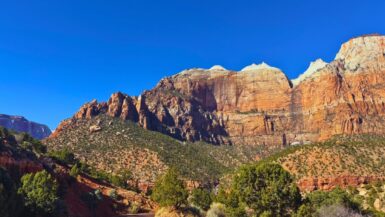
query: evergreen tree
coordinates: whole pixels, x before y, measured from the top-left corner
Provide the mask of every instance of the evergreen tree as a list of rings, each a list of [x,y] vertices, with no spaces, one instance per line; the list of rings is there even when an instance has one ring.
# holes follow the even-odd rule
[[[58,185],[56,181],[47,171],[43,170],[43,171],[35,173],[31,173],[24,175],[21,179],[21,186],[18,191],[24,198],[25,204],[30,209],[38,214],[44,215],[46,214],[50,214],[54,212],[58,201]]]
[[[238,171],[232,186],[234,194],[238,196],[240,204],[244,204],[253,210],[257,216],[263,215],[264,216],[290,216],[291,213],[297,209],[301,202],[301,196],[299,190],[290,174],[277,164],[263,163],[263,164],[244,166]]]
[[[187,189],[186,191],[184,183],[180,178],[179,180],[178,174],[175,169],[170,169],[161,177],[157,180],[151,196],[153,200],[159,203],[162,207],[169,206],[173,206],[177,208],[184,204],[186,204],[188,195]]]
[[[191,196],[191,203],[196,206],[206,211],[209,209],[212,202],[212,199],[209,191],[205,189],[199,189],[199,188],[193,190]]]

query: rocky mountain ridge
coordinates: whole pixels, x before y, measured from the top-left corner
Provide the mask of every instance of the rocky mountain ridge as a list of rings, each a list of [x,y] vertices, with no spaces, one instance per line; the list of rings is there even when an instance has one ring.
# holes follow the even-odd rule
[[[29,134],[33,137],[37,139],[43,139],[47,137],[51,134],[51,130],[45,125],[30,121],[25,118],[21,116],[14,116],[2,114],[0,114],[0,126],[19,132],[24,132]]]
[[[108,102],[99,103],[95,100],[82,106],[73,117],[61,123],[50,139],[57,137],[64,128],[70,128],[78,119],[90,119],[101,114],[135,122],[144,128],[169,135],[180,140],[209,142],[214,144],[261,145],[278,146],[327,140],[334,135],[344,134],[349,135],[366,133],[381,134],[385,132],[384,116],[385,112],[385,36],[369,35],[352,39],[342,45],[334,60],[328,64],[319,61],[294,85],[281,70],[263,63],[246,67],[240,72],[228,70],[220,66],[215,66],[208,70],[197,68],[183,71],[173,76],[162,79],[152,90],[146,91],[138,97],[131,97],[120,92],[112,94]]]

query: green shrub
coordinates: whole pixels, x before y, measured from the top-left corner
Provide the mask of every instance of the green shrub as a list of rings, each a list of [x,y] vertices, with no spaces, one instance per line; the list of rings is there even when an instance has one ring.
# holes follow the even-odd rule
[[[306,198],[313,207],[317,209],[328,206],[337,205],[342,205],[346,207],[350,208],[354,210],[358,210],[359,209],[359,205],[354,200],[346,191],[341,189],[342,188],[336,188],[329,192],[323,191],[316,191],[311,193],[306,196]]]
[[[35,212],[45,214],[49,214],[54,212],[58,201],[58,185],[56,181],[47,171],[43,170],[43,171],[35,173],[31,173],[24,175],[21,179],[21,186],[18,191],[23,197],[25,205]]]
[[[184,183],[179,177],[175,169],[170,169],[161,177],[156,181],[151,198],[162,206],[164,207],[169,206],[173,206],[177,208],[184,204],[186,204],[188,195],[187,189],[186,191]]]
[[[317,217],[316,211],[314,207],[308,204],[304,204],[300,206],[295,214],[293,214],[293,217]]]
[[[244,166],[239,169],[234,179],[232,189],[239,200],[239,202],[245,204],[252,209],[257,216],[264,214],[265,215],[278,216],[286,216],[288,215],[297,209],[301,202],[301,196],[299,190],[290,174],[277,164],[265,163],[260,164]]]
[[[126,170],[123,170],[119,172],[118,175],[109,175],[108,179],[110,183],[116,186],[127,189],[130,189],[130,187],[127,182],[128,180],[132,179],[132,173],[130,171]]]
[[[69,174],[71,174],[69,175],[75,178],[80,174],[80,169],[78,165],[79,164],[74,164],[71,169]]]
[[[34,152],[35,153],[39,154],[43,154],[47,152],[47,147],[40,142],[39,140],[35,139],[28,134],[26,133],[22,133],[22,139],[21,146],[22,148],[30,150]]]
[[[114,200],[118,200],[119,198],[116,190],[114,189],[112,189],[109,193],[109,197]]]
[[[134,202],[130,204],[129,213],[131,214],[135,214],[139,213],[140,209],[140,205],[135,202]]]
[[[213,203],[212,205],[211,203],[210,209],[207,211],[206,216],[209,217],[226,217],[226,210],[225,205],[224,205],[220,203]]]
[[[63,162],[61,163],[70,164],[76,164],[77,162],[75,155],[68,150],[66,149],[62,149],[64,150],[56,151],[49,153],[49,157],[50,156],[57,160]]]
[[[206,211],[209,209],[212,202],[212,199],[209,191],[205,189],[201,189],[197,188],[199,189],[194,189],[191,194],[191,203],[201,209]]]

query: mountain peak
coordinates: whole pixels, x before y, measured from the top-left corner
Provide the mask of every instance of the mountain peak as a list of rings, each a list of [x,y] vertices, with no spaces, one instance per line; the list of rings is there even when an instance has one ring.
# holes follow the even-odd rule
[[[340,49],[335,58],[337,60],[343,60],[346,68],[350,71],[355,71],[360,68],[371,67],[377,67],[374,65],[380,65],[385,66],[385,61],[384,57],[385,51],[385,36],[374,34],[376,35],[367,35],[354,38],[351,39],[347,42],[342,45]]]
[[[277,70],[281,70],[275,67],[273,67],[264,62],[263,62],[259,64],[252,63],[254,64],[252,64],[247,66],[242,69],[241,72],[248,71],[252,71],[264,69]]]
[[[212,66],[209,70],[221,70],[223,71],[227,70],[227,69],[220,65],[216,65]]]
[[[299,84],[300,82],[314,74],[314,73],[320,69],[325,67],[328,63],[325,62],[321,59],[319,58],[314,61],[312,61],[309,65],[309,66],[305,72],[298,76],[300,77],[297,78],[292,80],[293,85],[295,86]]]

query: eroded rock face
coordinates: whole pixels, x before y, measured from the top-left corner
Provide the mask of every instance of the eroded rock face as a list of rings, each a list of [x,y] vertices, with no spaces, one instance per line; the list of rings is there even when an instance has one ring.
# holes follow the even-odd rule
[[[349,186],[357,187],[363,184],[375,183],[376,182],[385,180],[385,177],[365,176],[338,176],[338,177],[316,178],[304,178],[298,181],[298,186],[300,190],[305,192],[309,192],[317,190],[327,190],[325,191],[331,190],[337,187],[346,188]]]
[[[42,139],[47,137],[51,134],[51,130],[45,125],[29,121],[23,117],[19,116],[12,116],[8,115],[0,114],[0,126],[13,130],[17,132],[24,132],[29,134],[33,137],[37,139]]]
[[[282,71],[265,63],[247,66],[240,72],[231,71],[217,65],[209,69],[190,69],[161,80],[154,89],[145,92],[137,98],[120,93],[113,94],[107,103],[98,103],[94,101],[84,105],[76,115],[59,126],[58,130],[81,118],[91,118],[103,112],[111,116],[136,122],[144,128],[161,132],[182,140],[197,141],[202,140],[215,144],[274,145],[286,145],[325,140],[337,134],[385,133],[384,115],[385,111],[385,37],[373,35],[355,38],[343,44],[334,61],[328,64],[319,60],[314,63],[311,69],[293,85]]]

